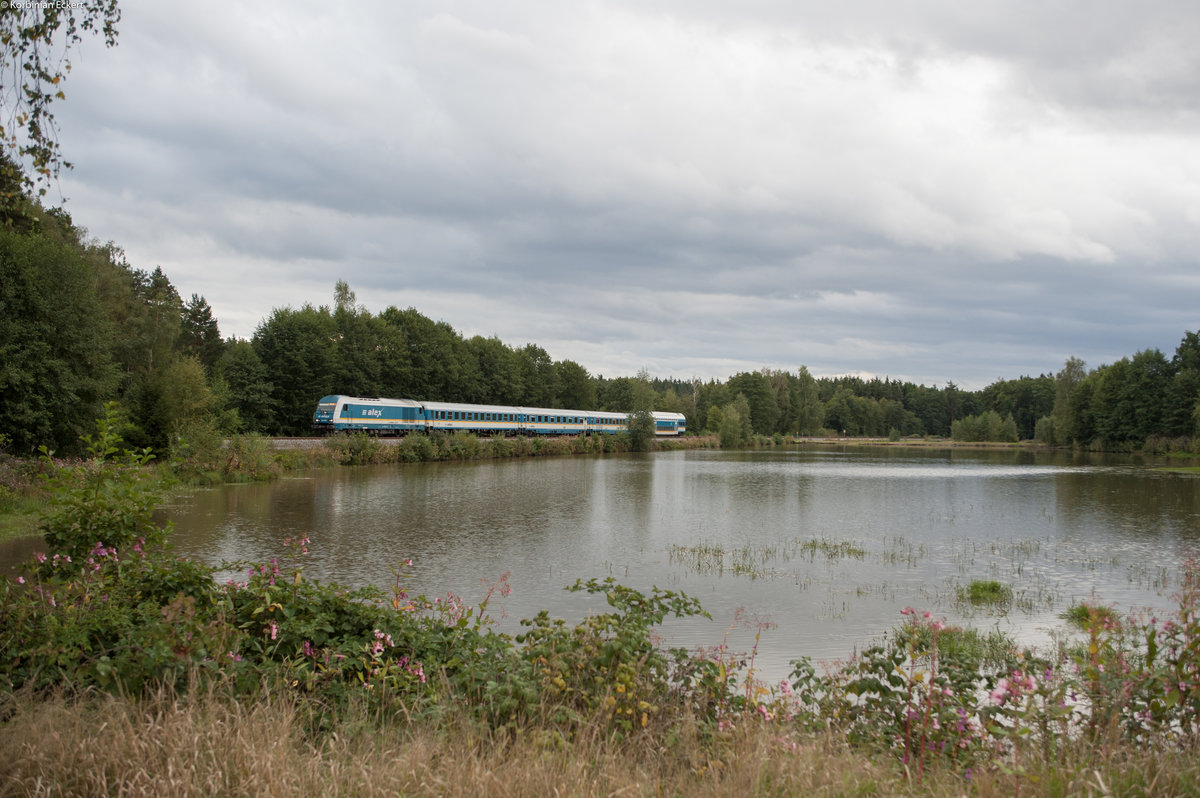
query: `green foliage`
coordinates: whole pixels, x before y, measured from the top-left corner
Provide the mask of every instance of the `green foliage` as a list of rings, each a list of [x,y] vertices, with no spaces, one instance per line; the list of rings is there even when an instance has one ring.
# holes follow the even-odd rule
[[[259,433],[267,431],[273,424],[273,387],[267,377],[267,372],[252,343],[238,339],[227,346],[215,370],[228,386],[228,408],[236,413],[238,431],[255,432]]]
[[[1118,618],[1116,611],[1110,606],[1089,604],[1085,602],[1072,605],[1059,616],[1073,626],[1080,629],[1086,629],[1099,625],[1112,625]]]
[[[747,415],[752,433],[768,435],[775,431],[780,414],[775,389],[768,376],[762,373],[742,373],[731,378],[728,382],[730,393],[745,396],[749,411]]]
[[[278,476],[280,467],[273,454],[270,441],[255,433],[231,436],[226,447],[220,451],[219,465],[221,473],[227,477],[235,476],[256,480]]]
[[[12,451],[29,454],[41,444],[55,450],[69,450],[84,430],[83,422],[96,416],[119,382],[117,372],[105,343],[113,334],[93,289],[88,267],[75,246],[46,233],[23,233],[0,226],[0,396],[0,427],[9,437]]]
[[[967,442],[991,441],[996,442],[1016,442],[1018,438],[1017,427],[1011,414],[1003,419],[992,409],[978,415],[971,415],[953,422],[951,426],[951,435],[955,440]]]
[[[207,301],[201,296],[193,294],[183,309],[179,346],[181,353],[198,360],[210,372],[223,355],[225,346],[220,334],[218,324]]]
[[[252,343],[265,372],[263,383],[270,384],[270,402],[275,420],[273,432],[288,434],[306,433],[310,430],[315,399],[337,391],[335,377],[337,326],[328,308],[317,308],[307,305],[299,310],[289,308],[277,309],[256,330]]]
[[[957,593],[959,600],[975,605],[1004,605],[1011,604],[1013,597],[1013,592],[1010,586],[995,580],[981,580],[977,579],[971,581],[965,588],[959,587]]]
[[[1034,435],[1034,439],[1041,443],[1049,445],[1053,445],[1058,443],[1054,416],[1044,416],[1036,422]]]
[[[0,104],[5,110],[4,125],[0,129],[4,158],[23,161],[32,174],[25,177],[25,186],[37,188],[38,195],[44,195],[50,182],[57,177],[61,169],[72,167],[63,158],[59,144],[56,120],[52,108],[55,101],[65,99],[63,85],[71,67],[69,52],[82,40],[83,32],[99,34],[108,47],[115,46],[120,13],[116,0],[78,0],[70,3],[8,3],[0,11]],[[7,207],[13,200],[12,196],[2,196],[0,202]]]
[[[630,414],[627,419],[629,437],[633,451],[647,451],[651,449],[656,436],[655,421],[652,413],[648,410],[639,410]]]
[[[543,611],[533,619],[521,622],[529,629],[515,639],[520,643],[524,678],[536,680],[540,692],[550,703],[551,721],[560,724],[600,715],[616,729],[628,732],[646,725],[651,717],[658,713],[673,690],[689,688],[688,677],[672,666],[683,652],[665,652],[654,643],[652,631],[668,614],[677,617],[710,617],[696,600],[681,593],[654,588],[649,595],[616,583],[612,578],[578,581],[568,590],[602,594],[613,611],[595,614],[573,627]]]
[[[1030,439],[1035,437],[1035,430],[1038,419],[1049,415],[1053,409],[1056,389],[1054,378],[1047,375],[1036,377],[1024,377],[1008,380],[1000,380],[984,388],[978,395],[978,404],[981,409],[994,411],[1003,418],[1013,418],[1015,427],[1015,439]]]
[[[802,696],[806,698],[791,709],[808,726],[824,717],[856,744],[894,753],[919,777],[927,762],[935,757],[970,764],[990,754],[986,711],[981,716],[976,697],[991,688],[1015,657],[1001,654],[997,662],[971,646],[950,643],[962,633],[928,615],[905,609],[906,621],[888,642],[870,646],[840,671],[818,677],[807,660],[794,663],[793,682],[783,697]]]
[[[334,434],[325,440],[325,445],[339,463],[343,465],[363,465],[373,463],[383,446],[378,439],[360,431],[360,432]]]
[[[749,403],[743,395],[739,394],[735,400],[721,407],[713,407],[709,409],[709,428],[717,432],[722,448],[734,448],[745,445],[751,440],[752,434]]]
[[[159,488],[157,476],[145,468],[153,458],[148,449],[138,452],[118,448],[122,442],[116,431],[118,416],[115,404],[109,403],[105,408],[105,415],[97,421],[97,434],[82,437],[89,459],[77,466],[55,466],[50,452],[43,447],[43,458],[49,467],[52,502],[45,514],[41,526],[46,542],[53,552],[70,558],[77,568],[83,568],[85,561],[97,551],[122,550],[136,542],[140,545],[161,542],[166,531],[156,525],[152,516]]]

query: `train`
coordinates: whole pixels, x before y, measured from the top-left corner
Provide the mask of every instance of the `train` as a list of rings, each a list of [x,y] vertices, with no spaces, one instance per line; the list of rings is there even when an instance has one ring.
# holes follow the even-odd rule
[[[628,431],[628,414],[609,411],[522,407],[422,401],[409,399],[371,398],[329,395],[319,400],[313,419],[313,430],[322,433],[363,431],[375,435],[403,435],[413,432],[464,431],[487,437],[526,435],[530,436],[610,434]],[[686,432],[685,417],[680,413],[653,411],[655,431],[657,437],[678,437]]]

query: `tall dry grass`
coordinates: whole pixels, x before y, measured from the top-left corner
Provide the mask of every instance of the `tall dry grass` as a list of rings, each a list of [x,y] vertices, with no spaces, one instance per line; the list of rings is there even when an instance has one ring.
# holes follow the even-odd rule
[[[730,734],[718,759],[695,740],[617,743],[594,733],[569,742],[549,730],[498,734],[457,720],[409,725],[404,719],[344,718],[317,736],[311,733],[308,712],[289,700],[267,699],[245,705],[210,693],[198,698],[161,694],[139,701],[101,696],[84,698],[10,699],[0,731],[0,793],[23,796],[153,796],[244,795],[267,796],[542,796],[793,794],[804,795],[890,794],[905,791],[899,774],[851,754],[832,739],[815,739],[803,747],[782,741],[777,732],[752,725]]]
[[[8,696],[0,731],[0,794],[18,796],[335,796],[701,796],[852,796],[939,795],[1181,796],[1198,794],[1200,761],[1195,750],[1158,751],[1074,749],[1058,761],[1014,770],[1012,762],[972,774],[933,770],[914,783],[896,763],[857,753],[828,733],[794,737],[780,727],[746,720],[716,743],[698,741],[684,724],[675,735],[647,735],[621,744],[595,730],[569,742],[547,729],[496,733],[454,718],[437,722],[347,714],[315,734],[313,708],[275,697],[244,704],[210,692],[184,697],[163,693],[139,701],[95,694],[84,698]]]

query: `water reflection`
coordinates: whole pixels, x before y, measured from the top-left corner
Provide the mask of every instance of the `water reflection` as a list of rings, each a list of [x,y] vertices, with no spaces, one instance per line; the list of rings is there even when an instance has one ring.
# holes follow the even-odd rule
[[[232,486],[199,492],[171,508],[179,550],[209,561],[267,558],[280,552],[285,537],[308,536],[313,540],[307,576],[341,583],[391,585],[391,566],[410,556],[415,561],[409,588],[432,595],[452,591],[476,601],[500,575],[509,572],[514,595],[491,607],[508,630],[543,607],[570,619],[602,606],[589,597],[561,591],[576,579],[611,575],[634,587],[682,589],[699,597],[715,619],[670,626],[671,640],[688,645],[721,643],[749,651],[761,621],[775,625],[763,633],[758,662],[770,675],[783,675],[792,656],[837,657],[895,625],[900,608],[911,604],[960,621],[973,612],[956,601],[956,588],[975,578],[995,578],[1013,584],[1018,606],[1004,618],[977,613],[968,621],[1044,637],[1068,603],[1094,594],[1123,608],[1165,605],[1182,560],[1199,552],[1200,481],[1133,468],[1129,460],[1007,450],[990,451],[829,448],[729,452],[700,451],[596,458],[577,457],[335,470],[271,485]],[[802,549],[805,541],[842,542],[862,550],[861,558]],[[722,552],[721,568],[699,557],[700,550]]]

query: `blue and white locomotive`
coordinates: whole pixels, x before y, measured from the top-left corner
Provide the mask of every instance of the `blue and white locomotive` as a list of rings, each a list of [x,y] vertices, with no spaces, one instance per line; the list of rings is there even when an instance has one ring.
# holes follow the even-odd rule
[[[383,435],[401,435],[409,432],[446,431],[465,431],[485,436],[540,435],[582,435],[623,432],[628,429],[628,414],[607,411],[517,407],[438,402],[419,402],[409,399],[367,398],[330,395],[320,399],[313,420],[313,429],[322,432],[361,431]],[[685,417],[678,413],[654,411],[656,436],[679,436],[685,432]]]

